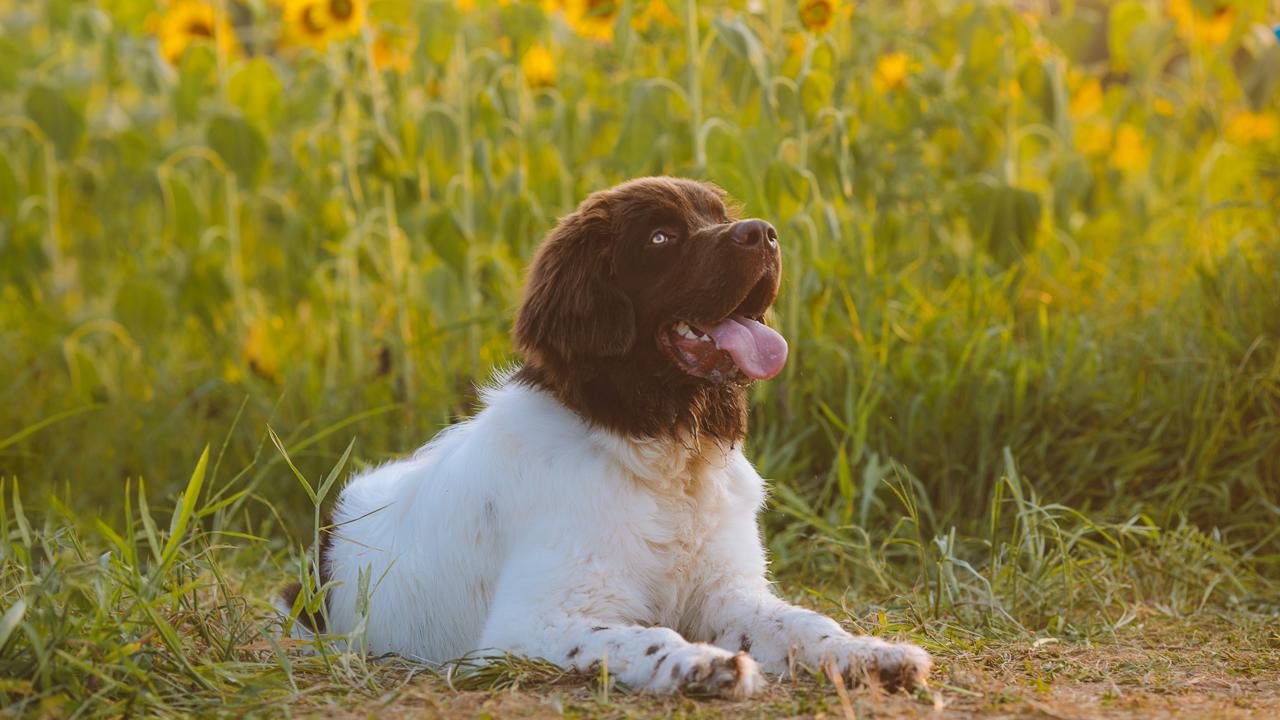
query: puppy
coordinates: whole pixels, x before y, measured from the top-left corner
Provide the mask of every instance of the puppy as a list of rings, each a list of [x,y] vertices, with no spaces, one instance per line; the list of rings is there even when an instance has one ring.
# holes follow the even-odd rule
[[[298,616],[293,632],[355,636],[365,650],[438,663],[473,653],[504,652],[545,659],[563,667],[590,670],[606,662],[611,674],[633,688],[746,698],[765,686],[764,673],[783,674],[796,662],[816,668],[833,661],[851,682],[873,675],[888,687],[912,688],[925,682],[931,658],[916,646],[851,635],[826,616],[783,602],[771,590],[757,517],[765,497],[764,482],[743,454],[748,384],[779,374],[787,357],[787,341],[762,320],[778,291],[781,267],[777,232],[763,219],[737,220],[717,187],[680,178],[640,178],[590,196],[549,234],[533,262],[513,336],[528,362],[483,394],[484,406],[472,419],[445,430],[411,457],[354,477],[341,492],[321,549],[319,576],[326,591],[323,612]],[[282,611],[298,613],[296,584],[282,597]]]

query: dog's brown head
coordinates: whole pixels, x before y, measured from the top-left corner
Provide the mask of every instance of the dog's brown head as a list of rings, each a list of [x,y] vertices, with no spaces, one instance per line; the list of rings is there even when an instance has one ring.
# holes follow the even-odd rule
[[[721,190],[709,184],[673,178],[641,178],[591,195],[550,233],[533,262],[515,329],[515,340],[530,362],[516,379],[545,387],[590,421],[630,435],[655,436],[688,430],[733,443],[745,433],[745,387],[751,380],[774,377],[786,362],[787,346],[781,335],[763,324],[763,315],[777,295],[781,266],[776,230],[762,219],[736,220]]]

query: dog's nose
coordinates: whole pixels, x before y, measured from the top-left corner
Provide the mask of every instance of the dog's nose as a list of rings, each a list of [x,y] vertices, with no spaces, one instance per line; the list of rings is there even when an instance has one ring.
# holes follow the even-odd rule
[[[757,219],[750,219],[734,223],[730,231],[730,236],[736,244],[749,247],[763,244],[767,244],[772,247],[776,246],[778,236],[774,227],[766,221]]]

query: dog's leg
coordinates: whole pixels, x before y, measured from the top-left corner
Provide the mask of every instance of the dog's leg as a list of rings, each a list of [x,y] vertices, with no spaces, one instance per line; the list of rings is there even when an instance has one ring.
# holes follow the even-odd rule
[[[690,643],[672,629],[614,622],[558,612],[525,612],[517,616],[510,616],[496,608],[480,646],[525,656],[544,659],[562,667],[595,673],[605,664],[609,673],[631,688],[657,692],[681,692],[737,698],[750,697],[763,687],[764,680],[755,661],[745,653],[734,653],[706,643]]]
[[[931,666],[930,656],[918,646],[904,643],[891,643],[871,636],[854,636],[843,629],[832,619],[815,612],[789,604],[774,595],[763,578],[757,580],[728,580],[709,586],[694,628],[697,637],[707,637],[718,646],[729,650],[750,652],[767,672],[785,674],[795,661],[816,671],[834,661],[848,682],[857,683],[874,680],[891,690],[901,687],[910,690],[925,683]]]

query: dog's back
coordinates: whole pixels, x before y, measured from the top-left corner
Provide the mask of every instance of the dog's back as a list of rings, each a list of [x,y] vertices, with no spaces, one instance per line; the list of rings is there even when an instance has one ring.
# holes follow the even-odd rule
[[[321,576],[328,585],[325,610],[319,618],[301,618],[328,635],[351,637],[372,653],[394,652],[420,660],[442,662],[478,649],[498,577],[512,544],[542,531],[535,526],[569,502],[587,500],[565,496],[571,482],[551,483],[562,465],[562,477],[582,472],[584,466],[603,462],[585,441],[591,429],[547,394],[515,383],[502,381],[502,386],[484,393],[486,406],[471,420],[448,428],[410,458],[389,463],[354,478],[340,492],[323,544]],[[294,636],[309,637],[311,629],[299,622]]]

